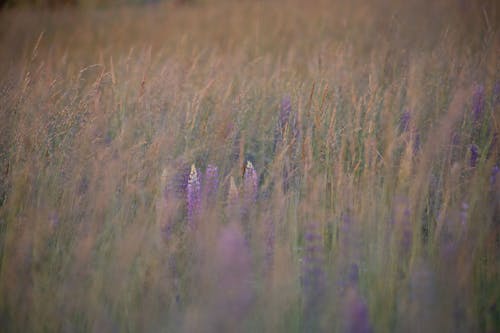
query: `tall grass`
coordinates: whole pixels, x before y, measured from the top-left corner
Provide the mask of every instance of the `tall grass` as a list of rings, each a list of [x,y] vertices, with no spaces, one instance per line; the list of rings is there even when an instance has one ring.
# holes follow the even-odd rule
[[[277,1],[203,2],[190,6],[165,5],[109,10],[40,12],[14,9],[0,12],[0,324],[4,332],[492,332],[500,331],[500,186],[498,145],[500,94],[499,34],[500,10],[496,2],[424,1]]]

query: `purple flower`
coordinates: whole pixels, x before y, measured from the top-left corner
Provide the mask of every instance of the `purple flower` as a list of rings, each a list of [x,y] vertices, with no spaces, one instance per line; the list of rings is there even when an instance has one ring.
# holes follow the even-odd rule
[[[252,163],[249,161],[247,161],[244,174],[244,193],[246,204],[253,203],[257,200],[258,183],[257,174]]]
[[[416,130],[413,136],[413,153],[414,155],[419,151],[421,146],[421,142],[420,133],[417,131]]]
[[[49,215],[49,219],[51,227],[57,227],[59,225],[60,221],[58,214],[55,211],[50,214]]]
[[[216,287],[217,293],[214,297],[216,314],[214,319],[218,322],[217,327],[223,331],[229,331],[222,328],[231,321],[236,325],[246,316],[254,298],[254,293],[252,287],[252,277],[251,256],[241,229],[238,223],[232,222],[224,228],[220,234],[217,245],[215,256],[215,268],[217,272]]]
[[[485,102],[484,86],[482,85],[477,85],[473,96],[472,105],[473,118],[475,123],[479,122],[481,119],[484,110]]]
[[[499,167],[500,166],[496,165],[492,168],[492,170],[490,178],[490,182],[491,186],[494,186],[496,183],[497,175],[499,171]]]
[[[170,240],[173,234],[174,230],[174,225],[171,223],[165,223],[161,228],[161,232],[165,240],[168,241]]]
[[[323,281],[322,256],[322,251],[323,251],[321,242],[322,238],[317,232],[314,225],[311,225],[304,235],[304,246],[303,269],[302,284],[308,296],[317,296],[315,292],[322,288]]]
[[[323,253],[322,238],[316,229],[316,224],[310,224],[307,228],[304,237],[304,255],[302,261],[302,272],[301,281],[304,300],[303,311],[305,330],[313,332],[319,329],[318,324],[320,321],[320,317],[324,307],[324,297],[326,286],[326,280],[325,273],[323,269]]]
[[[178,170],[171,179],[167,183],[167,174],[165,169],[161,177],[164,178],[165,186],[163,192],[165,199],[170,197],[181,200],[184,200],[187,194],[187,187],[189,179],[190,172],[190,168],[188,164],[183,163],[175,169]]]
[[[493,103],[496,107],[497,104],[500,104],[500,81],[496,81],[496,82],[493,89]]]
[[[403,132],[407,132],[409,129],[411,117],[411,110],[407,109],[406,109],[400,118],[400,130]]]
[[[204,182],[203,187],[203,191],[205,199],[205,202],[210,203],[214,203],[217,195],[219,183],[218,174],[218,169],[216,165],[209,164],[205,172]]]
[[[200,195],[201,190],[199,174],[194,164],[191,167],[191,171],[189,175],[187,186],[187,204],[188,224],[192,227],[194,226],[195,220],[199,213],[200,207]]]
[[[476,144],[472,144],[470,147],[470,165],[471,167],[475,167],[477,163],[477,160],[479,156],[479,149]]]
[[[302,272],[302,283],[307,305],[312,306],[317,303],[323,290],[324,290],[325,278],[323,270],[323,254],[322,239],[321,235],[317,232],[315,224],[311,224],[306,231],[304,235],[304,252]]]
[[[497,147],[499,133],[497,132],[495,132],[492,138],[488,149],[487,158],[489,158],[496,150],[496,145]]]
[[[465,226],[468,218],[468,211],[469,207],[468,203],[464,201],[465,202],[462,202],[460,214],[460,219],[462,226]]]
[[[458,131],[454,131],[451,136],[451,142],[452,146],[459,146],[460,144],[460,135]]]
[[[359,280],[359,269],[357,264],[353,263],[350,267],[348,275],[348,280],[350,285],[357,285],[357,284]]]
[[[347,333],[369,333],[374,331],[370,322],[368,306],[363,298],[359,293],[356,287],[352,287],[349,291],[347,295],[346,304],[346,313],[345,318],[346,322],[345,331]]]

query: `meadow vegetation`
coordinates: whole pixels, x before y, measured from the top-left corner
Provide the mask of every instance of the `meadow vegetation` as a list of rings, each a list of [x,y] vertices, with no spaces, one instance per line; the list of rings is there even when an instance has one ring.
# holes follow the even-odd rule
[[[496,1],[406,1],[248,0],[230,1],[169,2],[145,6],[87,9],[65,8],[50,11],[25,8],[0,10],[0,332],[500,332],[500,142],[500,7]]]

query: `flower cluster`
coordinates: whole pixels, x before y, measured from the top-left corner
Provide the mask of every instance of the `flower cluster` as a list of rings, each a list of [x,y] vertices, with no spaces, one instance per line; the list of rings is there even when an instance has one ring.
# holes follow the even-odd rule
[[[200,207],[201,197],[200,198],[201,190],[201,184],[200,180],[199,173],[194,164],[193,163],[189,176],[187,186],[187,208],[188,224],[193,227],[196,219],[200,211]]]

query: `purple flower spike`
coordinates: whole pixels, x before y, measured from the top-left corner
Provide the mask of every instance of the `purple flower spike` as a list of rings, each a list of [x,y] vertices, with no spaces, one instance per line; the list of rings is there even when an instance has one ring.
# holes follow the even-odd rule
[[[500,81],[497,81],[493,89],[493,102],[495,106],[499,104],[500,104]]]
[[[484,86],[482,85],[477,85],[473,96],[472,107],[474,122],[476,123],[480,121],[484,110],[485,102]]]
[[[247,204],[255,202],[257,198],[258,184],[257,174],[253,165],[253,164],[248,160],[245,168],[244,179],[244,190],[245,200]]]
[[[374,332],[370,322],[369,314],[369,310],[367,305],[365,301],[361,296],[356,288],[352,288],[349,292],[347,296],[346,313],[346,324],[345,331],[351,333],[369,333]]]
[[[189,225],[193,226],[195,218],[199,214],[200,204],[200,194],[201,190],[199,174],[194,164],[191,167],[191,171],[189,175],[187,187],[187,201],[188,221]]]
[[[414,155],[417,154],[420,149],[421,145],[420,133],[417,131],[415,131],[413,140],[413,153]]]
[[[219,322],[219,330],[228,332],[230,328],[222,327],[226,324],[234,328],[246,316],[254,298],[254,293],[252,287],[252,281],[251,258],[243,233],[238,223],[232,222],[221,231],[218,241],[215,256],[215,266],[217,273],[217,295],[215,298],[216,303],[214,308],[217,312],[214,319]]]
[[[56,212],[52,212],[49,216],[49,219],[51,227],[57,227],[59,224],[60,220],[58,214]]]
[[[303,271],[302,282],[305,293],[305,295],[309,302],[315,302],[322,292],[324,285],[324,274],[322,266],[323,259],[322,254],[323,250],[321,242],[321,236],[317,231],[315,225],[311,225],[306,232],[304,236],[304,249],[305,251],[303,261]]]
[[[467,222],[468,217],[468,213],[469,207],[468,203],[464,201],[465,202],[462,202],[460,214],[460,219],[462,226],[465,226]]]
[[[323,268],[323,253],[322,238],[315,224],[310,224],[304,235],[304,255],[302,265],[302,272],[301,281],[303,290],[304,304],[303,312],[304,318],[305,331],[315,332],[319,330],[318,324],[320,320],[321,313],[324,308],[324,297],[326,286],[326,277]]]
[[[217,166],[209,164],[205,172],[204,183],[204,191],[205,201],[210,203],[214,203],[217,195],[219,183],[218,174],[218,170]]]
[[[491,186],[494,186],[496,183],[497,175],[499,172],[499,167],[500,166],[496,165],[492,168],[492,170],[490,178],[490,182]]]
[[[411,111],[408,109],[406,109],[404,113],[401,115],[400,120],[400,128],[401,132],[407,132],[409,129],[411,118]]]
[[[475,167],[477,163],[477,160],[479,156],[479,149],[476,144],[472,144],[470,147],[470,165],[471,167]]]
[[[183,200],[186,198],[188,181],[189,181],[190,169],[189,165],[183,163],[176,167],[177,171],[168,181],[167,178],[167,170],[164,170],[161,177],[165,183],[163,190],[163,194],[165,199],[174,198],[179,200]]]
[[[359,278],[359,269],[357,264],[353,263],[354,264],[351,264],[348,275],[349,284],[355,286],[358,284]]]

